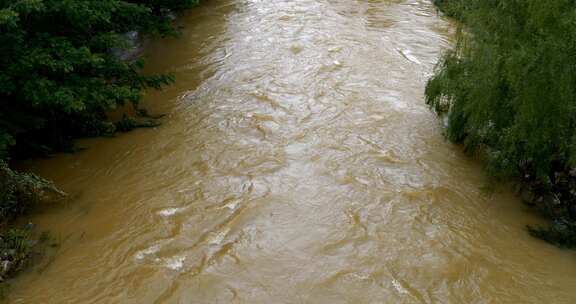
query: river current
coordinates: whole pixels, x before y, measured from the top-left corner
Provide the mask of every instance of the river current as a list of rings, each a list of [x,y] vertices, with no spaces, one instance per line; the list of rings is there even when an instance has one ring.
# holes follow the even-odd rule
[[[30,220],[56,238],[60,245],[49,260],[20,275],[12,284],[9,303],[461,303],[576,303],[576,255],[529,237],[524,226],[542,221],[506,187],[492,185],[480,166],[443,138],[441,121],[425,106],[423,88],[442,52],[453,45],[454,25],[440,16],[429,0],[210,0],[178,19],[183,28],[181,38],[150,41],[146,47],[147,72],[175,73],[177,83],[160,92],[149,92],[143,103],[154,113],[168,113],[161,127],[130,132],[111,139],[89,139],[78,142],[86,151],[23,163],[26,168],[53,180],[72,196],[68,205],[40,209]]]

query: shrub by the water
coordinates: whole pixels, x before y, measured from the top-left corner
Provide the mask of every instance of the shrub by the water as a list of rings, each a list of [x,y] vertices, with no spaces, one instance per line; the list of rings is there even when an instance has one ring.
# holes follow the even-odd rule
[[[532,234],[563,246],[575,247],[576,189],[576,69],[576,4],[571,0],[437,0],[435,2],[443,12],[461,21],[464,27],[459,32],[457,45],[453,50],[444,55],[426,89],[427,102],[440,114],[447,115],[448,121],[447,135],[450,140],[463,144],[469,153],[480,157],[485,161],[490,172],[498,177],[516,177],[522,180],[529,204],[538,206],[556,220],[550,229],[531,228]]]

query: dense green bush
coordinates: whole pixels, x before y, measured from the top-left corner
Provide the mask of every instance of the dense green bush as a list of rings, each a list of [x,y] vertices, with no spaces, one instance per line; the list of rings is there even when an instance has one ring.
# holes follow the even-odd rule
[[[554,217],[573,220],[576,201],[574,181],[576,162],[576,44],[576,6],[572,0],[436,0],[436,4],[447,14],[458,18],[464,25],[455,48],[444,56],[426,88],[427,102],[439,113],[447,115],[448,121],[447,135],[450,140],[464,144],[468,152],[482,157],[493,174],[500,177],[519,177],[529,184],[541,199],[548,191],[554,195],[553,202],[543,204],[549,212],[551,207],[559,210],[548,213]]]
[[[143,34],[169,35],[177,32],[171,25],[172,13],[195,5],[199,0],[0,0],[0,107],[0,159],[8,156],[24,157],[64,150],[70,150],[73,138],[111,132],[111,125],[106,122],[106,112],[127,103],[137,104],[144,88],[158,88],[170,82],[172,77],[165,75],[141,75],[142,60],[124,61],[111,51],[129,47],[125,33],[136,31]]]

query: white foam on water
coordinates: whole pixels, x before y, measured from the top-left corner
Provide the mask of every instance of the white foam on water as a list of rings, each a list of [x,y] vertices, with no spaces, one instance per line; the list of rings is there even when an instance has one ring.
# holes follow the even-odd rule
[[[403,294],[407,294],[409,293],[402,285],[399,281],[394,279],[393,281],[392,279],[392,283],[395,288],[399,293]]]
[[[164,217],[168,217],[176,214],[184,210],[184,208],[167,208],[162,210],[161,210],[157,212],[157,214]]]
[[[230,202],[223,206],[222,209],[226,208],[227,209],[234,210],[238,207],[239,203],[239,201],[234,201]]]
[[[157,253],[160,249],[160,244],[155,244],[157,245],[154,245],[145,249],[138,251],[135,255],[135,259],[140,260],[144,259],[147,256]]]
[[[178,256],[166,259],[165,260],[165,267],[170,268],[168,269],[177,270],[175,271],[181,270],[184,266],[184,262],[186,258],[183,256]]]

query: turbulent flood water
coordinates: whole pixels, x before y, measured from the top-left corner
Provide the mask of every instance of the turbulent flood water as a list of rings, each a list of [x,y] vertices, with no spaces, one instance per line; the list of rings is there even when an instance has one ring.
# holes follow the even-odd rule
[[[73,198],[68,206],[44,208],[30,219],[61,242],[50,260],[16,278],[9,295],[12,303],[576,303],[576,254],[556,248],[528,236],[523,226],[540,221],[504,186],[491,193],[481,189],[488,184],[480,166],[442,138],[441,122],[425,107],[423,89],[441,52],[450,46],[453,26],[438,16],[429,0],[211,0],[179,19],[184,27],[181,39],[154,41],[146,48],[149,72],[173,72],[179,81],[163,92],[149,92],[145,102],[154,113],[168,113],[161,128],[140,130],[109,139],[82,140],[79,144],[87,151],[24,163],[25,167],[56,181]]]

